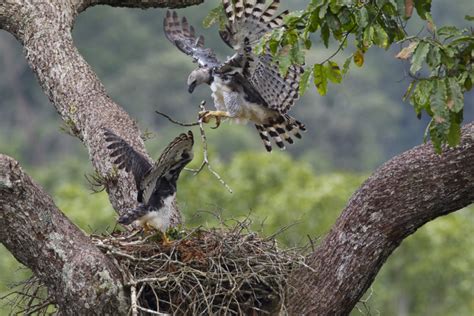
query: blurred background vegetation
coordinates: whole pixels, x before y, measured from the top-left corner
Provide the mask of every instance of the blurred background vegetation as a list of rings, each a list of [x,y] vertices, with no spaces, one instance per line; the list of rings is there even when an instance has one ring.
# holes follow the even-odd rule
[[[353,68],[340,86],[330,86],[327,97],[320,97],[315,90],[307,92],[291,113],[307,125],[309,131],[285,152],[266,153],[253,127],[224,124],[217,130],[208,130],[212,163],[235,192],[230,195],[206,170],[197,176],[185,172],[179,182],[179,201],[188,226],[217,224],[215,214],[220,214],[224,219],[243,218],[249,214],[255,228],[269,235],[289,224],[295,224],[279,235],[280,245],[290,247],[306,244],[310,238],[314,243],[328,231],[352,194],[376,167],[397,154],[421,143],[428,118],[417,119],[410,105],[400,100],[408,84],[407,65],[394,58],[399,46],[386,51],[375,48],[367,53],[364,68]],[[97,73],[111,96],[137,120],[142,129],[153,132],[154,137],[146,143],[150,153],[157,158],[162,148],[183,129],[154,114],[157,109],[183,121],[195,120],[199,102],[204,99],[211,105],[209,88],[198,88],[192,96],[186,92],[186,76],[194,66],[188,57],[178,52],[164,37],[162,29],[163,10],[141,10],[95,7],[78,16],[74,32],[74,38],[79,50]],[[62,122],[26,64],[20,45],[7,32],[0,32],[0,152],[11,156],[20,161],[24,169],[52,195],[60,209],[87,233],[110,231],[115,227],[115,215],[105,193],[92,194],[84,175],[92,173],[86,150],[79,141],[61,131]],[[383,267],[372,287],[366,304],[359,304],[352,314],[389,315],[474,315],[474,237],[474,206],[464,210],[429,223],[401,245]],[[451,2],[435,0],[433,4],[434,20],[439,25],[466,23],[463,17],[473,9],[471,0]],[[20,266],[6,249],[0,246],[0,297],[8,292],[8,287],[26,277],[29,272]],[[217,1],[207,1],[204,5],[181,10],[198,29],[209,10],[217,5]],[[212,47],[224,58],[232,53],[222,43],[214,27],[203,31],[208,46]],[[315,37],[310,62],[321,61],[331,54]],[[474,98],[472,93],[465,97],[465,123],[474,119]],[[305,8],[307,1],[294,0],[285,4],[292,10]],[[415,19],[408,26],[413,33],[424,26]],[[199,165],[201,155],[198,144],[194,165]],[[9,307],[2,305],[0,315],[8,313]]]

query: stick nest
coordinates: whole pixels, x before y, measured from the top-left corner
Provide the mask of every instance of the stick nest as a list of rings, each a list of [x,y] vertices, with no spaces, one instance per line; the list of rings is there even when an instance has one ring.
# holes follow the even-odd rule
[[[288,276],[292,269],[300,265],[304,265],[304,258],[297,249],[283,250],[278,249],[274,236],[262,238],[253,233],[244,233],[245,227],[238,223],[235,227],[205,230],[201,228],[190,231],[180,232],[170,244],[163,243],[154,236],[144,238],[139,234],[129,236],[115,233],[109,236],[92,236],[93,242],[106,253],[114,258],[123,275],[125,284],[130,292],[132,315],[146,314],[201,315],[249,315],[286,314],[286,297]]]

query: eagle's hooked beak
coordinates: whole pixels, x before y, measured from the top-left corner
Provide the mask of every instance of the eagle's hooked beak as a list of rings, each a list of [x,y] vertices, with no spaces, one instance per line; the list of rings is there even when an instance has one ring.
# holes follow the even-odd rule
[[[193,93],[194,90],[197,84],[197,82],[195,81],[191,83],[188,87],[188,91],[189,93]]]

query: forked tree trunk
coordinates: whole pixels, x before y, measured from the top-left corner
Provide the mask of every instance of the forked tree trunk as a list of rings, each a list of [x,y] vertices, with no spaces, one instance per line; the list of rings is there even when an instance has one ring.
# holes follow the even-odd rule
[[[464,127],[460,146],[448,149],[440,157],[433,152],[431,144],[419,146],[392,159],[376,171],[353,196],[332,229],[308,260],[310,269],[296,270],[290,281],[290,314],[347,315],[370,285],[386,259],[403,240],[426,222],[471,204],[474,200],[474,123]],[[200,3],[204,0],[48,0],[38,1],[16,0],[2,0],[0,4],[0,27],[14,35],[23,45],[28,63],[37,76],[41,85],[67,126],[86,145],[93,166],[105,181],[111,203],[119,213],[135,205],[134,185],[131,176],[123,172],[114,174],[101,134],[102,127],[111,128],[129,141],[135,149],[146,154],[136,123],[115,103],[109,98],[102,84],[73,44],[71,30],[75,17],[88,7],[99,4],[129,7],[182,7]],[[121,277],[106,257],[56,207],[49,196],[26,175],[12,158],[0,154],[0,240],[18,260],[30,268],[48,287],[49,293],[59,305],[60,313],[67,315],[84,314],[123,314],[128,312]]]

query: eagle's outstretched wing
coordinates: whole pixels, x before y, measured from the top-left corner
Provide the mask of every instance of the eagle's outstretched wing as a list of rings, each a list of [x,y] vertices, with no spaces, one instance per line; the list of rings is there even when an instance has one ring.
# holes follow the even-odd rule
[[[192,132],[189,130],[187,134],[183,133],[174,139],[164,150],[157,161],[142,180],[141,185],[143,200],[147,203],[150,199],[157,185],[164,181],[170,186],[174,188],[176,187],[176,182],[182,169],[193,159],[193,147],[194,141]]]
[[[260,40],[263,35],[275,28],[283,26],[283,18],[290,12],[287,10],[275,16],[280,0],[273,1],[269,6],[265,8],[265,0],[237,0],[234,5],[231,0],[223,0],[224,11],[228,19],[228,23],[225,28],[219,32],[222,39],[228,46],[238,51],[242,49],[246,38],[249,45],[254,45]]]
[[[164,30],[166,38],[185,54],[193,57],[194,61],[198,63],[202,67],[209,67],[209,68],[218,66],[220,63],[217,59],[215,53],[210,49],[204,47],[204,37],[201,35],[196,37],[194,29],[192,25],[191,27],[184,16],[180,22],[177,14],[174,10],[173,12],[167,11],[164,21]]]
[[[128,172],[132,172],[136,184],[136,188],[140,191],[141,183],[144,177],[152,168],[152,166],[144,156],[136,151],[123,139],[108,129],[104,128],[105,141],[109,143],[107,148],[112,150],[109,156],[114,159],[113,162],[119,169],[124,169]]]
[[[288,14],[287,10],[275,16],[280,0],[274,0],[269,6],[265,8],[265,0],[237,0],[234,5],[231,0],[223,0],[224,9],[229,21],[224,31],[220,31],[221,38],[237,52],[221,69],[237,66],[241,67],[243,76],[247,79],[264,100],[269,108],[277,110],[284,115],[293,105],[295,101],[299,97],[298,92],[300,77],[304,70],[301,66],[293,65],[289,68],[287,74],[283,77],[280,73],[278,65],[269,52],[257,56],[252,50],[264,34],[275,28],[282,27],[284,16]]]

